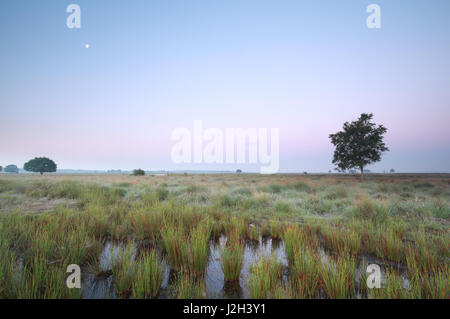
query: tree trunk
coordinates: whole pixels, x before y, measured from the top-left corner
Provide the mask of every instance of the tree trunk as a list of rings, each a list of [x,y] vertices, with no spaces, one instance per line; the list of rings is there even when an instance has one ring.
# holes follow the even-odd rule
[[[363,166],[360,166],[361,174],[361,180],[364,180],[364,173]]]
[[[43,172],[40,172],[40,175],[43,175]]]

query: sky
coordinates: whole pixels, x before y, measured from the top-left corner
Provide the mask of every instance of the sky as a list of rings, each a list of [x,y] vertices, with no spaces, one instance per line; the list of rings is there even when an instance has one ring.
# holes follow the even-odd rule
[[[205,128],[279,128],[279,172],[326,172],[332,169],[333,146],[328,136],[340,130],[344,122],[356,120],[361,113],[373,113],[375,122],[388,128],[385,141],[390,150],[382,156],[382,161],[367,168],[379,172],[393,168],[398,172],[450,172],[450,24],[448,0],[349,0],[343,1],[257,0],[168,0],[164,1],[40,0],[2,1],[0,16],[0,165],[15,164],[20,167],[29,159],[39,156],[50,157],[63,169],[113,169],[182,170],[186,169],[259,171],[259,164],[174,163],[171,152],[176,142],[170,138],[175,128],[186,128],[193,131],[194,120],[200,120]],[[368,4],[379,4],[381,11],[381,29],[369,29],[366,24]],[[81,7],[81,28],[68,29],[66,7],[73,2]]]

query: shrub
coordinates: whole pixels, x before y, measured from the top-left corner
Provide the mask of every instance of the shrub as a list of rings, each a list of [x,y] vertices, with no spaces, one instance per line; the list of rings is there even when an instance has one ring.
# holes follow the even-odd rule
[[[139,168],[140,169],[134,169],[132,175],[135,176],[143,176],[145,175],[145,171]]]

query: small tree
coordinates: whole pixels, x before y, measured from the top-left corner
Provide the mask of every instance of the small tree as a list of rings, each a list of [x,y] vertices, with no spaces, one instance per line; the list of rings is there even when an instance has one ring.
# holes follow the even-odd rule
[[[0,173],[2,171],[3,167],[1,165],[0,168]]]
[[[8,165],[4,168],[4,172],[7,173],[18,173],[19,171],[17,166],[13,164],[9,164],[11,165]]]
[[[242,173],[242,170],[241,169],[237,169],[236,172],[238,174]]]
[[[364,167],[369,164],[380,161],[382,153],[389,150],[383,141],[383,137],[387,130],[383,125],[378,126],[374,123],[370,122],[374,114],[368,114],[362,113],[358,120],[350,123],[346,121],[343,126],[343,130],[334,134],[330,134],[329,137],[336,148],[334,152],[333,163],[337,165],[337,169],[340,171],[353,168],[359,168],[361,173],[361,178],[364,178]]]
[[[38,157],[40,158],[35,158],[31,160],[24,164],[24,169],[27,171],[35,172],[39,172],[41,175],[46,172],[56,172],[57,167],[56,163],[52,160],[48,158],[44,157]]]
[[[143,176],[145,175],[145,171],[139,168],[140,169],[134,169],[133,171],[133,175],[136,176]]]

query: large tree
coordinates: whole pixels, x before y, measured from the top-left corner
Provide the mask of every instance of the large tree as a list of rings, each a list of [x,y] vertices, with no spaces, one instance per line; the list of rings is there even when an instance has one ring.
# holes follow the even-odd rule
[[[31,160],[24,164],[24,169],[27,171],[35,172],[39,172],[41,175],[46,172],[56,172],[57,167],[56,163],[52,160],[48,158],[44,157],[39,157],[41,158],[35,158]]]
[[[343,126],[343,131],[328,135],[336,148],[334,152],[333,163],[337,165],[337,169],[341,171],[354,168],[360,168],[362,179],[364,175],[364,167],[369,164],[380,161],[382,152],[389,151],[382,139],[387,130],[383,125],[377,125],[371,121],[374,114],[368,114],[362,113],[358,120],[351,122],[345,122]]]

